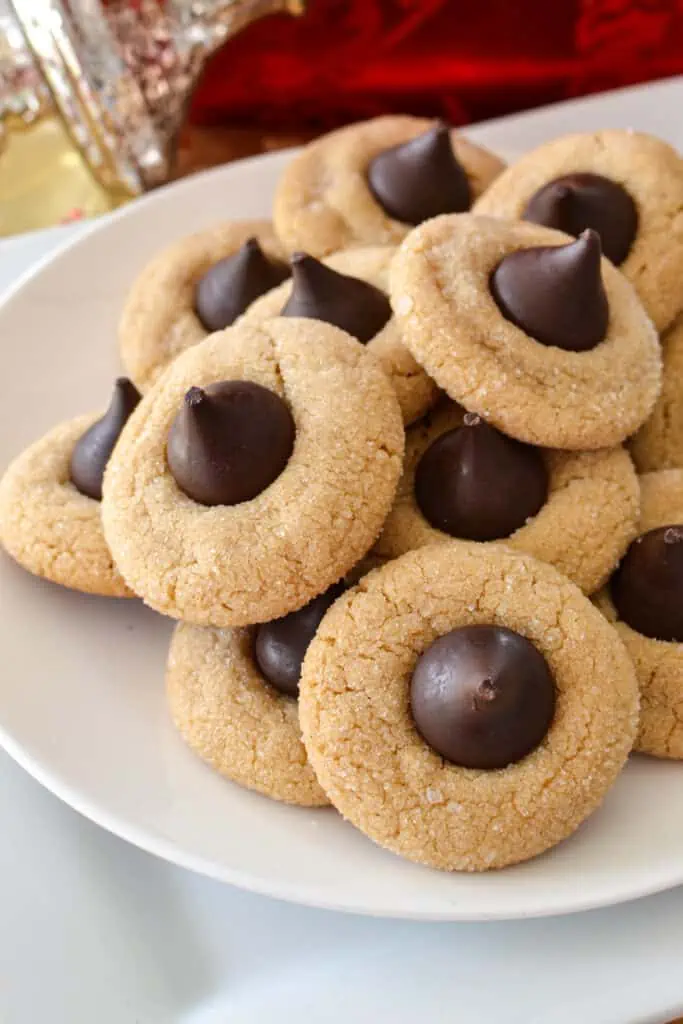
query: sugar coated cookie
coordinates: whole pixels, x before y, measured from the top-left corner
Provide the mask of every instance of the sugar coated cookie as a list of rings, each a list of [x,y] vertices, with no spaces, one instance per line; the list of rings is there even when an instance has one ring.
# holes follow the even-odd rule
[[[274,202],[273,219],[279,238],[290,251],[302,249],[317,257],[354,245],[397,244],[414,225],[438,214],[466,210],[505,166],[495,155],[443,125],[420,118],[390,115],[344,127],[308,144],[287,166],[279,183]]]
[[[105,475],[103,506],[104,532],[125,578],[148,604],[165,614],[201,625],[232,626],[264,622],[300,608],[350,570],[373,545],[391,504],[401,468],[404,440],[400,409],[388,379],[367,349],[336,327],[313,320],[277,318],[257,327],[245,324],[219,332],[181,356],[142,401],[124,431]]]
[[[305,746],[318,779],[338,810],[377,843],[414,861],[442,869],[477,871],[501,867],[534,857],[571,834],[601,802],[623,766],[633,742],[638,721],[638,691],[633,666],[617,634],[577,588],[548,565],[504,548],[453,541],[412,551],[372,573],[334,604],[323,620],[305,656],[300,686],[299,711]]]
[[[389,267],[395,251],[394,246],[372,246],[352,249],[335,254],[325,259],[323,268],[314,258],[302,255],[292,261],[295,304],[291,301],[293,289],[292,281],[287,281],[255,301],[244,314],[243,321],[257,323],[286,311],[286,315],[308,316],[331,322],[366,341],[368,348],[377,358],[390,379],[400,405],[405,423],[410,423],[425,413],[436,400],[437,388],[401,341],[399,329],[388,302],[386,312],[376,312],[376,304],[371,304],[370,297],[356,294],[352,283],[357,279],[386,294],[389,286]],[[325,275],[326,268],[333,272]],[[371,334],[367,337],[368,323]]]
[[[103,473],[123,426],[140,399],[137,392],[128,379],[120,378],[116,383],[110,405],[104,416],[85,415],[59,425],[25,451],[11,464],[0,483],[0,543],[17,562],[30,572],[72,589],[105,596],[134,597],[120,575],[105,540],[102,527],[100,502]]]
[[[683,294],[680,283],[683,272],[683,161],[671,146],[653,136],[632,131],[613,130],[562,136],[528,153],[504,171],[475,205],[474,213],[513,219],[522,219],[555,228],[576,236],[588,227],[600,233],[604,253],[633,284],[645,308],[660,332],[668,326],[683,306]]]
[[[173,633],[166,673],[167,694],[173,720],[188,746],[213,768],[229,779],[274,799],[304,806],[322,806],[329,803],[311,768],[301,739],[296,699],[276,689],[266,681],[255,660],[253,630],[243,628],[222,630],[179,623]]]
[[[661,363],[658,338],[631,285],[605,258],[600,259],[599,238],[589,231],[576,241],[548,228],[466,215],[441,216],[415,229],[399,248],[391,268],[391,300],[404,342],[432,378],[454,399],[510,436],[540,446],[573,450],[590,450],[618,445],[641,425],[652,410],[660,389]]]
[[[179,353],[203,340],[208,334],[231,325],[253,300],[282,281],[290,273],[269,220],[249,220],[228,222],[182,239],[158,254],[143,270],[134,283],[127,298],[119,324],[119,345],[121,358],[126,371],[141,391],[147,390]]]
[[[387,557],[395,557],[415,548],[456,538],[499,542],[532,555],[555,566],[589,595],[602,586],[636,535],[641,493],[633,464],[623,447],[583,453],[534,448],[505,437],[478,417],[446,401],[407,432],[404,466],[396,497],[375,550]]]
[[[639,537],[632,543],[608,586],[599,595],[597,603],[610,622],[614,623],[635,665],[641,692],[640,726],[635,749],[662,758],[683,759],[683,470],[674,469],[645,474],[641,478],[642,506]]]
[[[635,463],[641,473],[662,469],[683,468],[683,317],[672,326],[662,340],[663,379],[661,394],[649,418],[631,441],[630,450]]]

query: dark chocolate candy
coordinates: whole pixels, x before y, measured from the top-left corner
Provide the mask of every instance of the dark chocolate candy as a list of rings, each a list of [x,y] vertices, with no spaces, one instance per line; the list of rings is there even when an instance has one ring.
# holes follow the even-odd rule
[[[487,541],[509,536],[539,511],[547,499],[548,475],[544,460],[538,449],[507,437],[475,415],[467,413],[462,425],[438,437],[423,454],[417,466],[415,476],[415,495],[420,510],[431,525],[455,537],[480,541]]]
[[[75,487],[84,495],[99,501],[102,496],[102,483],[104,472],[114,447],[126,422],[140,400],[140,394],[128,378],[120,377],[115,382],[112,398],[106,413],[83,434],[74,447],[70,462],[70,478]]]
[[[272,391],[251,381],[238,380],[215,383],[205,388],[193,387],[186,393],[184,401],[170,428],[167,445],[167,458],[170,470],[179,487],[192,499],[203,505],[234,505],[252,499],[262,492],[280,475],[292,453],[295,435],[295,425],[289,409],[283,400]]]
[[[447,760],[462,767],[477,769],[501,769],[524,758],[539,746],[546,735],[553,719],[555,706],[555,683],[545,658],[529,640],[510,629],[492,625],[473,625],[455,629],[434,641],[418,659],[412,677],[410,697],[413,717],[419,733],[434,750]]]
[[[537,191],[531,198],[522,214],[522,219],[560,230],[577,237],[588,227],[599,233],[603,254],[617,266],[627,258],[638,228],[638,217],[635,203],[629,194],[620,184],[606,177],[591,173],[571,173],[553,180]]]
[[[257,665],[268,682],[285,695],[297,698],[303,659],[325,613],[345,589],[344,583],[337,583],[299,610],[276,620],[262,624],[256,628],[254,651]]]
[[[336,326],[344,330],[365,344],[380,331],[391,317],[392,311],[388,298],[382,291],[357,278],[335,271],[308,254],[299,252],[291,256],[292,278],[292,291],[281,312],[282,316],[316,319]]]
[[[631,545],[611,580],[612,599],[620,618],[632,628],[645,636],[664,641],[683,642],[683,525],[675,524],[654,529],[637,538]]]
[[[253,236],[234,254],[219,261],[207,270],[196,286],[195,297],[195,311],[204,328],[210,332],[221,330],[232,324],[256,298],[278,285],[290,275],[289,267],[283,262],[268,257],[261,248],[257,239]]]
[[[469,209],[472,201],[471,189],[466,173],[454,154],[448,124],[438,123],[433,127],[409,141],[382,152],[373,159],[368,168],[368,183],[373,196],[389,216],[403,223],[415,225],[441,214],[462,212]]]
[[[596,347],[605,338],[609,316],[608,303],[602,280],[600,263],[601,253],[599,237],[595,231],[585,230],[576,241],[560,246],[546,246],[522,249],[505,256],[491,275],[491,292],[503,316],[540,343],[569,351],[582,352]]]

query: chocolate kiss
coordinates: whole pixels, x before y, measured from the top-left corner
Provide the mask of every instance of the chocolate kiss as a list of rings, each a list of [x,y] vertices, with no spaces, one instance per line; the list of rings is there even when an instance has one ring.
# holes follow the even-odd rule
[[[271,259],[265,255],[256,238],[252,237],[245,242],[237,252],[210,267],[196,285],[195,298],[195,311],[205,329],[210,332],[221,330],[233,323],[256,298],[278,285],[289,276],[289,269],[285,263]]]
[[[70,465],[70,479],[79,492],[98,501],[102,499],[102,482],[105,469],[114,447],[127,420],[139,402],[141,396],[130,380],[121,376],[115,382],[112,398],[106,413],[87,430],[76,443],[71,456]]]
[[[683,525],[670,525],[648,531],[632,543],[611,580],[612,599],[621,619],[638,632],[648,637],[664,641],[683,642]]]
[[[254,645],[255,659],[260,670],[268,682],[285,695],[298,698],[302,662],[308,647],[328,609],[345,590],[344,583],[336,583],[301,609],[276,620],[257,626]]]
[[[411,709],[417,730],[435,751],[451,762],[467,768],[491,770],[502,769],[522,759],[538,747],[547,733],[554,715],[556,697],[554,680],[545,658],[528,639],[505,627],[482,624],[457,628],[435,640],[417,660],[411,682]]]
[[[390,217],[406,224],[417,225],[440,214],[468,211],[472,201],[471,189],[466,173],[454,154],[448,125],[438,122],[435,126],[407,142],[391,148],[377,155],[368,166],[368,184],[375,199]]]
[[[600,239],[595,231],[585,230],[576,241],[560,246],[547,246],[522,249],[505,256],[492,274],[490,285],[493,296],[503,316],[541,344],[577,352],[591,350],[605,338],[609,317],[609,307],[602,280],[600,261],[601,256]]]
[[[392,315],[391,306],[385,294],[373,286],[357,278],[334,271],[308,254],[298,252],[291,257],[292,277],[292,292],[281,312],[281,316],[311,318],[332,324],[344,330],[365,344],[380,331]]]
[[[638,217],[635,203],[627,191],[618,183],[602,176],[590,173],[571,173],[549,182],[531,197],[522,215],[525,220],[561,230],[570,235],[578,236],[587,228],[595,229],[600,236],[603,254],[615,265],[620,265],[627,257],[637,231]]]
[[[509,536],[539,511],[547,499],[548,477],[546,466],[538,449],[507,437],[472,413],[467,413],[461,426],[446,432],[435,440],[423,454],[417,466],[415,476],[415,493],[417,504],[425,517],[432,526],[455,537],[480,541],[489,541]]]
[[[289,408],[280,397],[268,389],[250,381],[237,380],[215,383],[205,388],[193,387],[186,393],[183,403],[170,428],[167,445],[167,459],[170,470],[179,487],[192,499],[207,506],[237,504],[254,498],[269,486],[282,472],[293,450],[295,427]]]

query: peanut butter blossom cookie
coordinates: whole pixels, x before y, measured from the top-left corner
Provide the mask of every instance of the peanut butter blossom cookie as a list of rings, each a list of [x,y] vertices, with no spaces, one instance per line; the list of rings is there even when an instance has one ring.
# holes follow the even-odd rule
[[[404,437],[399,407],[387,377],[361,344],[337,328],[314,320],[277,318],[258,326],[243,324],[218,333],[179,357],[157,385],[145,396],[124,431],[105,475],[103,507],[104,532],[126,580],[150,606],[168,615],[201,625],[226,626],[249,625],[277,618],[302,607],[349,571],[374,544],[391,504],[401,468]]]
[[[321,806],[329,803],[310,766],[301,738],[297,706],[298,686],[303,656],[325,612],[344,589],[338,583],[301,610],[259,627],[222,630],[179,623],[173,635],[167,667],[167,692],[173,720],[189,747],[223,776],[274,799],[304,806]]]
[[[285,169],[275,196],[273,217],[277,233],[289,251],[304,250],[317,257],[354,245],[394,244],[402,239],[411,227],[442,213],[466,211],[505,166],[494,154],[474,144],[443,124],[407,116],[386,116],[344,127],[309,144]]]
[[[260,323],[275,315],[307,317],[334,324],[356,337],[378,358],[395,391],[405,422],[409,423],[423,414],[435,401],[438,389],[403,344],[387,297],[390,265],[395,253],[395,246],[373,246],[353,249],[328,257],[323,263],[304,253],[295,254],[291,260],[292,278],[255,301],[244,315],[244,320],[251,323]]]
[[[609,584],[598,598],[598,605],[615,625],[635,665],[641,692],[641,714],[636,749],[663,758],[683,758],[683,470],[674,469],[646,474],[641,477],[642,504],[640,534],[630,546]]]
[[[554,565],[589,595],[603,585],[637,532],[640,498],[638,481],[629,455],[621,448],[582,453],[535,448],[510,438],[453,403],[446,402],[408,431],[403,472],[393,506],[376,547],[378,553],[391,558],[421,546],[457,538],[480,541],[500,541]]]
[[[667,327],[683,306],[680,282],[683,271],[683,163],[676,151],[661,140],[638,132],[614,130],[560,137],[525,155],[498,177],[495,183],[475,205],[475,213],[529,221],[579,236],[587,227],[595,230],[601,237],[604,255],[630,280],[659,331]]]
[[[638,715],[638,690],[633,667],[618,636],[583,594],[550,566],[506,549],[454,541],[413,551],[370,574],[329,609],[306,653],[300,685],[299,712],[305,746],[319,781],[338,810],[377,843],[414,861],[445,870],[484,871],[529,859],[568,837],[601,802],[624,764],[635,737]]]
[[[571,450],[590,450],[618,445],[646,420],[658,396],[661,380],[661,360],[657,334],[630,284],[600,253],[599,236],[588,229],[577,241],[549,228],[467,215],[441,216],[415,229],[399,248],[391,268],[391,300],[404,343],[437,384],[453,399],[511,437],[534,445]]]
[[[661,394],[650,417],[634,437],[630,446],[631,453],[638,469],[642,472],[674,468],[683,468],[683,318],[680,318],[666,334],[662,340],[663,380]]]
[[[119,340],[121,359],[130,377],[142,392],[147,390],[179,353],[203,340],[208,334],[229,327],[258,296],[273,288],[290,274],[269,221],[227,222],[181,240],[157,255],[141,273],[133,285],[126,301],[119,326]]]
[[[73,589],[106,596],[133,597],[118,571],[105,540],[101,520],[102,477],[123,426],[141,398],[129,380],[121,378],[116,381],[110,406],[102,417],[82,416],[59,425],[21,454],[10,466],[0,484],[0,543],[17,562],[32,573]]]

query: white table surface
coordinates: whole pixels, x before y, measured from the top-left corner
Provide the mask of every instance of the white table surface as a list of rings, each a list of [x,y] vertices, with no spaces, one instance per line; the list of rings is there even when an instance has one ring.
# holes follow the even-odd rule
[[[501,924],[422,924],[364,919],[301,908],[239,892],[158,861],[96,828],[51,796],[0,752],[0,1024],[257,1024],[268,1021],[372,1024],[376,1021],[481,1024],[531,1024],[663,1022],[683,1012],[683,889],[613,909],[564,918]],[[619,126],[649,129],[683,145],[683,129],[670,114],[683,106],[683,82],[679,80],[631,93],[627,116],[622,98],[595,118],[589,104],[585,109],[585,127]],[[45,253],[84,228],[73,226],[0,243],[0,292]],[[528,115],[540,138],[565,130],[566,108],[575,120],[576,106]],[[500,124],[500,148],[514,149],[515,138]]]

